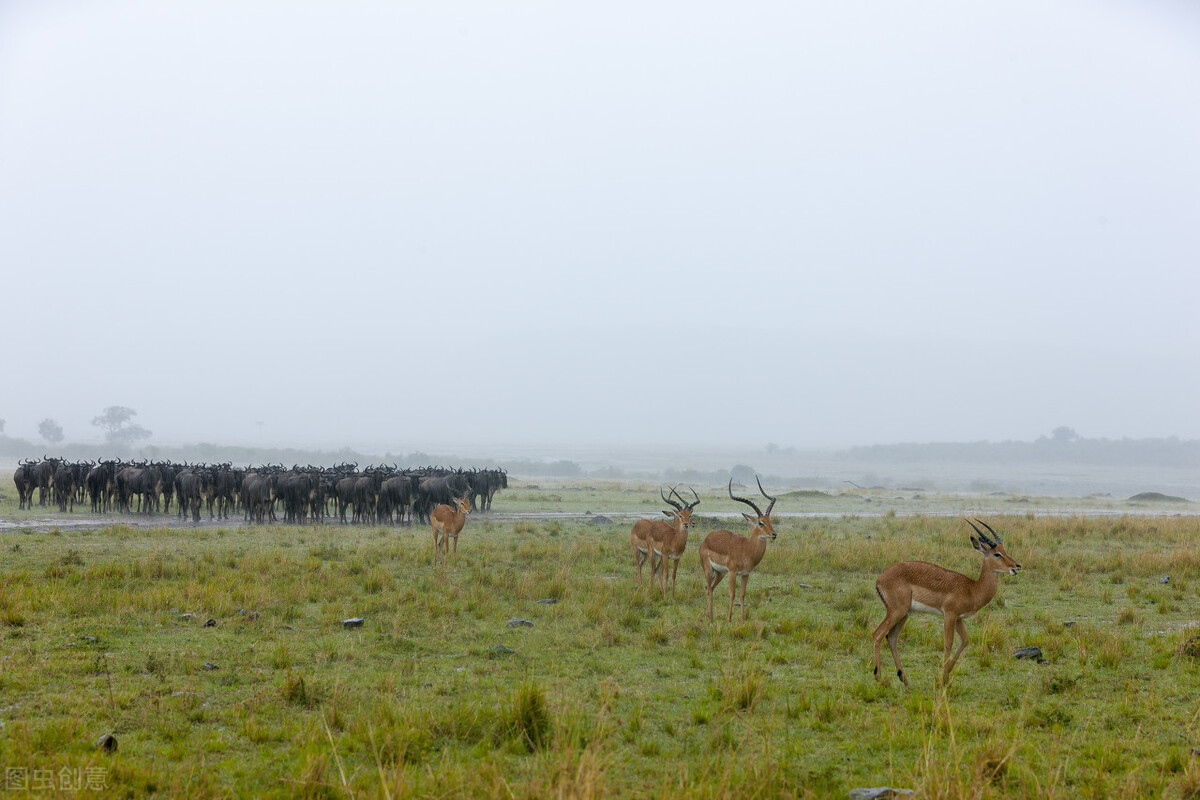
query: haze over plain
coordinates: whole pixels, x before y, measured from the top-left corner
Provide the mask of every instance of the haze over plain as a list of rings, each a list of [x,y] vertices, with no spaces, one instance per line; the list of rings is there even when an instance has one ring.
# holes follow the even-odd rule
[[[16,0],[0,6],[0,244],[9,350],[0,404],[8,435],[35,439],[39,419],[56,418],[71,441],[101,438],[89,421],[107,405],[129,405],[158,441],[412,449],[500,442],[828,447],[883,442],[1031,439],[1067,424],[1086,437],[1199,437],[1200,279],[1200,9],[1188,2],[867,5],[802,3],[609,3],[590,9],[543,3],[51,3]]]

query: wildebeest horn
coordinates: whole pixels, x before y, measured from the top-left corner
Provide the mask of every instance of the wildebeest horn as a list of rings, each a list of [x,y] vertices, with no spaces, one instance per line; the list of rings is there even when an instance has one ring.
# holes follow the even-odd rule
[[[751,506],[759,517],[765,516],[756,504],[752,501],[748,499],[739,497],[732,495],[732,482],[733,478],[731,476],[728,487],[729,496],[734,500]]]

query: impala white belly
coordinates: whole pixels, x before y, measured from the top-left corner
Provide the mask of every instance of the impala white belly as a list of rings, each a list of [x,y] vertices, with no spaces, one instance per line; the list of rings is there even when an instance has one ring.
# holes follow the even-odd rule
[[[912,600],[910,606],[910,612],[922,613],[926,613],[940,616],[944,616],[944,612],[941,609],[927,605],[915,600]]]

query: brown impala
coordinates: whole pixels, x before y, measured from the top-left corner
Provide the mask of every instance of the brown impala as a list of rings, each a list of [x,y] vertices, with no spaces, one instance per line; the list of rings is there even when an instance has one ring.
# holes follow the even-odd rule
[[[710,622],[713,622],[713,592],[726,573],[730,573],[731,598],[728,620],[732,623],[732,612],[737,592],[738,577],[741,577],[741,616],[744,623],[746,616],[746,587],[750,573],[757,567],[765,552],[767,541],[776,539],[770,514],[777,499],[766,494],[756,476],[760,492],[771,501],[765,512],[761,511],[753,501],[732,495],[732,477],[727,488],[731,499],[748,505],[755,511],[753,515],[743,512],[743,516],[752,524],[750,536],[739,535],[727,530],[712,531],[704,540],[699,549],[700,559],[705,578]]]
[[[973,522],[967,520],[979,537],[971,536],[972,546],[984,557],[981,572],[977,580],[930,563],[921,561],[905,561],[890,566],[877,578],[876,589],[886,609],[885,617],[873,632],[875,673],[881,682],[880,663],[882,642],[886,636],[891,649],[899,677],[907,687],[908,681],[902,669],[897,647],[898,636],[912,612],[936,614],[944,617],[944,632],[945,636],[943,682],[947,681],[951,671],[968,640],[964,620],[978,612],[992,600],[997,590],[997,574],[1006,573],[1015,576],[1021,567],[1005,550],[999,537],[988,524],[978,520],[995,538],[990,539]],[[956,630],[961,640],[958,649],[950,656]]]

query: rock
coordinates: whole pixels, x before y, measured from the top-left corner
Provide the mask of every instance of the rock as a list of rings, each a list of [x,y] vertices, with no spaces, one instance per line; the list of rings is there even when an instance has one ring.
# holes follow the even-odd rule
[[[1159,583],[1162,584],[1169,584],[1170,580],[1169,574],[1168,576],[1164,576],[1159,579]]]
[[[512,618],[506,623],[508,627],[512,628],[519,627],[527,627],[531,628],[534,627],[534,623],[529,620],[518,618]]]
[[[1063,621],[1062,624],[1064,628],[1069,627],[1071,627],[1075,625],[1075,621],[1071,620],[1066,620],[1068,621]]]
[[[547,598],[536,601],[537,604],[543,604],[547,605],[554,604],[558,602],[557,598]]]
[[[1019,659],[1032,659],[1039,663],[1043,662],[1044,658],[1040,647],[1034,646],[1030,646],[1013,650],[1013,657]]]
[[[279,630],[292,631],[295,629],[291,626],[287,625],[283,625],[279,627]]]
[[[195,693],[188,691],[177,691],[172,694],[172,697],[184,697],[195,696]]]
[[[812,588],[812,586],[808,584],[804,583],[799,583],[801,584],[797,584],[798,588],[806,588],[804,589]]]
[[[874,787],[870,788],[861,788],[851,789],[849,793],[850,800],[884,800],[914,794],[914,790],[909,789],[885,787]]]
[[[195,615],[191,613],[184,613],[179,617],[183,620],[190,620],[195,618]]]
[[[356,617],[343,620],[341,624],[347,629],[351,629],[361,627],[365,621],[365,619]]]
[[[496,658],[513,654],[516,652],[512,649],[500,643],[489,648],[487,652],[490,658]]]
[[[601,515],[596,515],[590,520],[590,524],[600,526],[614,524],[612,520],[604,515],[600,514]]]
[[[89,642],[93,642],[93,643],[97,641],[97,637],[91,636],[84,636],[83,639]]]
[[[202,665],[203,670],[208,670],[210,671],[219,669],[218,666],[210,662],[207,662]]]
[[[204,623],[204,627],[216,627],[217,623],[215,619],[210,618]]]
[[[117,750],[118,744],[116,737],[109,733],[100,736],[96,742],[96,747],[107,752],[113,752]]]

